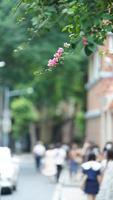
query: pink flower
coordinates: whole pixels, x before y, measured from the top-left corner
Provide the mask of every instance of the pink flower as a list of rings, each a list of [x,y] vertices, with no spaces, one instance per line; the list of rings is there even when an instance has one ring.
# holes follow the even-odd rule
[[[62,54],[64,51],[64,49],[60,47],[57,51],[57,53]]]
[[[51,67],[55,66],[58,62],[58,59],[56,58],[52,58],[54,59],[50,59],[48,62],[48,66]]]
[[[50,67],[53,66],[53,63],[51,58],[48,62],[48,66]]]
[[[54,54],[54,57],[58,59],[61,57],[61,53],[58,52]]]
[[[53,65],[56,65],[58,62],[58,58],[53,58],[52,63],[53,61]]]
[[[54,55],[54,58],[49,60],[48,63],[48,67],[53,67],[57,65],[59,61],[59,60],[61,57],[64,51],[64,49],[60,47]]]

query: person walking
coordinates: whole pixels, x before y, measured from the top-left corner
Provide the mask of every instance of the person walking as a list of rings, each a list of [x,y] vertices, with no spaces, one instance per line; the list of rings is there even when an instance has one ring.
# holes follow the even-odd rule
[[[59,146],[56,148],[56,157],[55,161],[57,170],[56,177],[57,182],[58,182],[61,172],[65,163],[66,155],[66,150],[65,152],[64,147],[63,149],[61,145],[57,145]]]
[[[82,161],[82,153],[80,149],[76,147],[72,147],[69,152],[68,155],[68,162],[69,168],[70,178],[72,178],[72,180],[75,176],[78,170],[78,168],[80,168]]]
[[[55,151],[54,145],[51,144],[51,146],[50,144],[46,152],[45,151],[45,155],[43,161],[42,174],[51,178],[55,176],[57,171],[55,161],[56,153],[56,149]]]
[[[39,170],[41,165],[41,160],[45,153],[45,149],[46,151],[44,144],[43,146],[43,142],[39,141],[38,141],[36,145],[35,145],[33,149],[33,153],[35,158],[36,164],[37,169]]]
[[[109,148],[111,149],[107,149],[106,154],[107,161],[106,162],[106,166],[104,166],[104,172],[102,181],[100,189],[98,194],[96,198],[96,200],[112,200],[113,198],[113,148]]]
[[[87,175],[87,176],[84,187],[84,192],[86,193],[88,200],[95,200],[95,198],[98,192],[99,192],[100,179],[101,175],[100,177],[101,173],[101,165],[100,163],[96,161],[96,154],[95,156],[94,152],[90,152],[88,156],[88,161],[82,164],[83,174]]]

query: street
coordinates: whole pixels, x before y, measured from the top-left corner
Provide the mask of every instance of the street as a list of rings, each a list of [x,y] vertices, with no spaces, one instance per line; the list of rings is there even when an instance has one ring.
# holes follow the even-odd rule
[[[1,199],[4,200],[33,200],[51,200],[53,195],[54,191],[55,184],[50,182],[47,178],[43,176],[36,171],[33,158],[29,155],[25,155],[25,156],[20,157],[20,172],[18,184],[17,189],[18,190],[11,195],[2,195]]]

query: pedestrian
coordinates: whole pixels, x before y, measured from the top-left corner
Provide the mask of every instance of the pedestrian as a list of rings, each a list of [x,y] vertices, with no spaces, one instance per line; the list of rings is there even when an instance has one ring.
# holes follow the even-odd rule
[[[35,145],[33,149],[33,153],[35,158],[36,164],[37,169],[39,170],[41,165],[41,160],[43,157],[45,153],[45,145],[44,147],[43,142],[39,141],[38,141],[36,145]]]
[[[64,148],[61,148],[63,147],[59,144],[56,149],[56,156],[55,161],[57,170],[56,177],[57,182],[58,182],[60,175],[62,171],[63,167],[65,163],[66,157],[66,150],[65,152]]]
[[[111,141],[107,142],[106,142],[103,149],[103,159],[101,163],[102,167],[102,171],[104,174],[104,171],[106,168],[108,160],[107,159],[107,152],[112,149],[113,149],[113,142]]]
[[[103,152],[105,152],[110,149],[113,149],[113,142],[111,141],[110,141],[106,142],[106,143],[103,150],[105,151]]]
[[[107,160],[106,165],[105,169],[104,167],[104,172],[102,181],[101,185],[100,190],[96,198],[96,200],[112,200],[113,198],[113,148],[111,148],[107,150],[106,155]]]
[[[74,178],[76,173],[77,173],[78,169],[80,166],[82,162],[82,153],[80,152],[80,148],[79,150],[76,146],[72,146],[72,147],[69,152],[68,155],[68,162],[69,166],[70,178],[74,179],[72,178]]]
[[[88,157],[91,151],[92,147],[94,144],[93,142],[89,141],[85,141],[85,143],[83,145],[82,150],[83,158],[84,162],[88,161]]]
[[[45,151],[45,155],[43,160],[42,175],[43,173],[46,177],[47,176],[51,178],[55,176],[57,171],[55,161],[56,155],[56,151],[54,147],[55,146],[51,144],[51,146],[50,144],[46,152]]]
[[[99,191],[100,180],[101,176],[100,177],[101,173],[101,165],[100,163],[96,161],[96,156],[94,152],[90,152],[88,156],[88,161],[82,164],[83,173],[86,175],[87,175],[87,176],[84,187],[84,191],[87,195],[88,200],[95,200],[95,198],[97,194]]]

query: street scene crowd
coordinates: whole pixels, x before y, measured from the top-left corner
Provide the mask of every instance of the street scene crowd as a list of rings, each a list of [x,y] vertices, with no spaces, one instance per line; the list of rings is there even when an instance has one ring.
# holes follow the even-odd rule
[[[55,182],[58,184],[60,183],[66,185],[73,185],[77,190],[77,188],[82,190],[87,197],[88,200],[109,200],[113,198],[113,142],[109,141],[104,145],[103,149],[100,149],[99,146],[92,142],[85,142],[82,147],[78,145],[75,143],[70,144],[72,145],[61,144],[59,143],[55,145],[54,144],[48,145],[46,148],[40,140],[36,145],[33,150],[34,157],[36,162],[36,169],[49,178],[51,182]],[[76,200],[76,197],[72,198]]]

